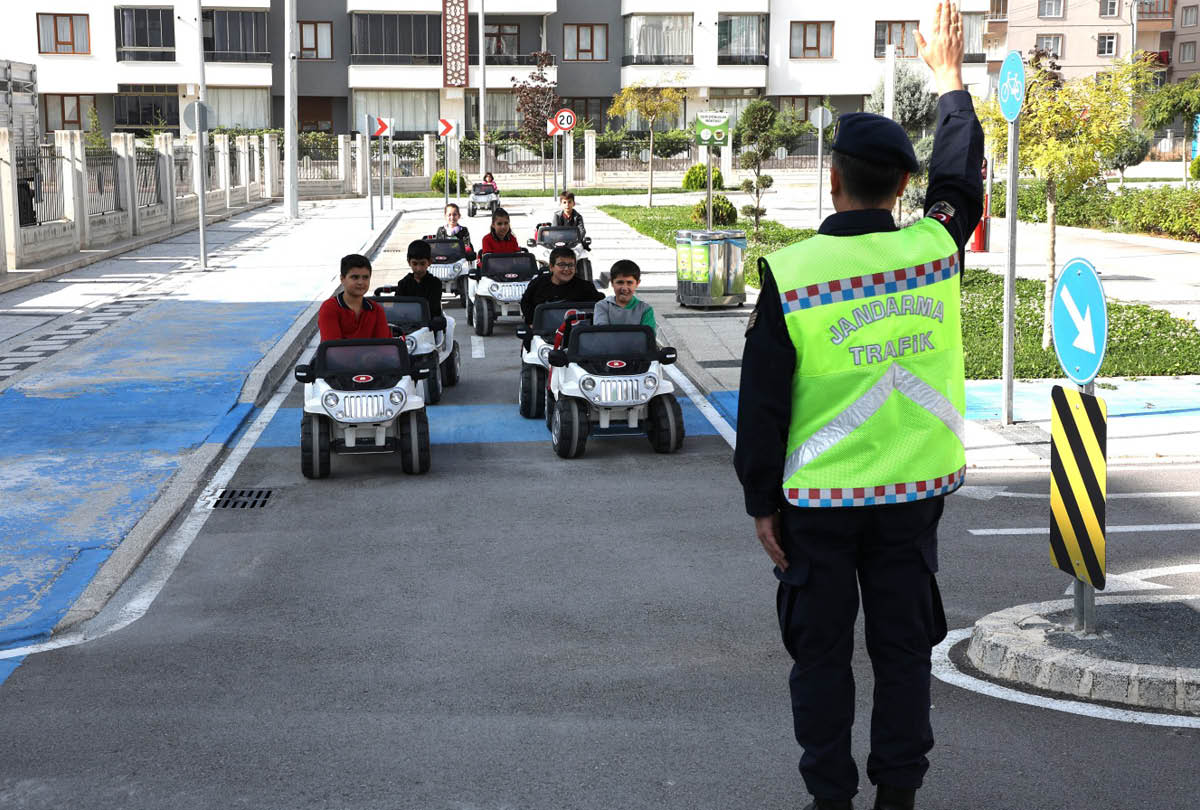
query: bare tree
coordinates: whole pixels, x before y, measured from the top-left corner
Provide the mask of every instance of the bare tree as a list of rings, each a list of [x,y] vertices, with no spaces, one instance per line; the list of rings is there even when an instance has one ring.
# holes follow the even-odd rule
[[[545,191],[545,147],[550,137],[546,132],[546,121],[554,116],[564,103],[557,93],[557,85],[547,77],[545,69],[552,63],[553,57],[550,52],[535,52],[537,68],[524,80],[513,79],[513,86],[516,97],[516,109],[520,118],[519,131],[521,139],[532,148],[538,148],[542,163],[543,189]]]

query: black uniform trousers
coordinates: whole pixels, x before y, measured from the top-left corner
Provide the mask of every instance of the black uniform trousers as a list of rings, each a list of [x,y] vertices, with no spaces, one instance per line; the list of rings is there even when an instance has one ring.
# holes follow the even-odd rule
[[[851,753],[851,730],[855,713],[855,687],[851,663],[860,590],[865,618],[865,638],[874,673],[874,695],[867,774],[872,783],[902,788],[919,788],[929,764],[926,755],[933,746],[930,712],[931,649],[946,636],[946,622],[934,575],[937,569],[937,526],[943,510],[942,496],[916,502],[865,507],[821,508],[784,507],[781,514],[781,542],[790,565],[786,572],[778,571],[777,609],[784,645],[794,661],[789,680],[796,740],[804,750],[798,766],[811,795],[825,799],[851,799],[858,790],[858,771]]]

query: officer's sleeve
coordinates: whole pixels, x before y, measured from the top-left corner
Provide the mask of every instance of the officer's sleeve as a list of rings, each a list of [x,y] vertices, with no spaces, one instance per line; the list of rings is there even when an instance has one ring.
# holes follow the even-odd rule
[[[970,93],[964,90],[946,93],[939,99],[937,111],[937,126],[924,208],[925,214],[936,218],[945,226],[960,250],[967,242],[983,214],[983,184],[981,175],[984,141],[983,131],[975,114]]]
[[[733,463],[743,488],[747,513],[756,517],[766,516],[778,511],[782,504],[782,487],[787,435],[791,416],[791,389],[796,360],[795,350],[787,332],[777,286],[764,260],[760,260],[760,272],[763,284],[747,330],[742,363],[738,409],[737,442]]]

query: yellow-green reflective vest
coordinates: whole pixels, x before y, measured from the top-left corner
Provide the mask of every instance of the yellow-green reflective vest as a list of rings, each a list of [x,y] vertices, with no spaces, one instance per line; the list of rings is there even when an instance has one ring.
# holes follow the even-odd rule
[[[785,500],[798,507],[857,506],[906,502],[946,494],[961,485],[965,472],[965,452],[962,438],[965,403],[958,250],[945,228],[935,219],[927,218],[899,231],[850,236],[818,235],[765,257],[779,288],[788,333],[797,352],[783,485]]]

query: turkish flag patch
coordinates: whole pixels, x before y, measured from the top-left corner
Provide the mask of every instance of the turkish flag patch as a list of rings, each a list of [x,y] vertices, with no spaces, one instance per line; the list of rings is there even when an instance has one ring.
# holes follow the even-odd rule
[[[927,212],[926,216],[931,217],[946,225],[954,216],[956,212],[954,207],[948,203],[943,201],[936,202]]]

